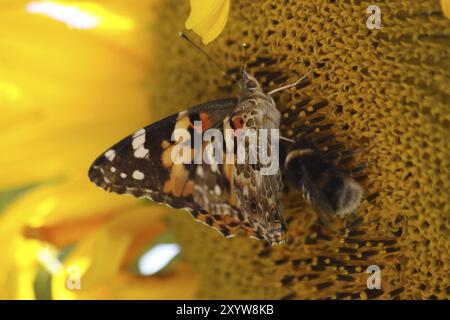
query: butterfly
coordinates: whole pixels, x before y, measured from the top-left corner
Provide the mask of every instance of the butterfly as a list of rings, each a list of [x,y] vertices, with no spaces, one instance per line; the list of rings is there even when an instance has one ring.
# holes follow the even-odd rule
[[[314,145],[302,139],[296,141],[284,138],[278,139],[279,147],[276,154],[279,167],[271,174],[263,174],[263,167],[260,163],[238,162],[236,144],[223,144],[219,161],[231,154],[237,157],[231,163],[224,161],[184,162],[176,161],[179,154],[176,148],[187,147],[191,157],[199,150],[190,149],[192,145],[192,136],[212,129],[221,134],[228,131],[237,132],[253,129],[279,130],[282,118],[272,95],[283,90],[296,86],[306,78],[307,74],[295,82],[265,93],[254,76],[242,69],[239,97],[212,101],[198,105],[168,117],[135,132],[105,151],[92,163],[88,174],[91,181],[107,191],[145,198],[190,212],[194,219],[214,228],[226,237],[232,237],[242,231],[252,237],[267,241],[270,245],[285,243],[287,228],[281,203],[283,183],[288,183],[301,191],[325,223],[329,214],[352,212],[360,205],[363,188],[347,174],[335,168]],[[200,143],[200,155],[207,155],[212,143],[213,139]],[[251,155],[250,148],[259,155],[260,150],[243,138],[244,151]],[[186,130],[188,138],[175,140],[173,135],[176,130]],[[272,140],[259,134],[262,141],[272,146]],[[230,137],[235,143],[240,134],[234,134]],[[201,129],[195,123],[201,123]]]

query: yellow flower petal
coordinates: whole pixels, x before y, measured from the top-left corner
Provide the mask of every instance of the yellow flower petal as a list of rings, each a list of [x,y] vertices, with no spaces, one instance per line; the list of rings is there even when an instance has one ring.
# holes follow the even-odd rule
[[[207,1],[203,0],[190,0],[191,8],[190,14],[185,25],[187,29],[191,29],[200,36],[201,36],[205,45],[208,44],[218,37],[225,27],[227,21],[230,8],[230,0],[211,0]]]
[[[145,243],[149,243],[154,238],[158,237],[166,231],[166,227],[162,219],[166,211],[165,207],[157,206],[144,206],[115,217],[104,226],[78,243],[75,249],[65,260],[61,269],[53,276],[52,285],[53,298],[58,299],[100,299],[123,298],[140,298],[144,297],[158,299],[174,297],[187,298],[192,298],[196,283],[194,275],[190,272],[181,271],[175,267],[176,272],[163,277],[153,277],[151,281],[144,277],[132,276],[128,269],[129,256],[130,250],[135,253],[142,249],[145,242],[141,239],[146,239]],[[80,288],[76,290],[67,287],[67,281],[74,267],[79,269],[79,282]],[[133,285],[133,290],[122,290],[130,285],[130,281]],[[180,286],[184,287],[180,293]],[[148,286],[149,282],[154,285]],[[140,248],[136,243],[140,243]],[[119,295],[117,291],[122,291]]]
[[[25,239],[17,233],[12,232],[7,235],[3,233],[0,237],[2,244],[2,248],[0,252],[0,289],[0,299],[34,299],[35,297],[33,285],[39,265],[36,256],[43,245],[38,241]]]
[[[193,272],[191,267],[184,263],[178,263],[169,274],[160,276],[143,277],[127,274],[120,274],[108,285],[108,299],[149,299],[174,300],[195,299],[199,284],[199,276]]]
[[[25,239],[23,234],[49,241],[59,246],[63,246],[73,242],[106,222],[106,218],[129,208],[136,207],[136,200],[130,197],[114,197],[93,186],[86,179],[81,182],[70,182],[60,185],[43,186],[30,191],[14,202],[0,215],[0,241],[3,245],[0,251],[0,274],[9,276],[0,277],[0,299],[34,299],[33,285],[37,270],[40,266],[37,256],[42,248],[42,242],[32,239]]]
[[[443,12],[446,17],[450,19],[450,0],[441,0],[441,5]]]
[[[60,184],[54,184],[33,189],[11,204],[0,217],[0,234],[15,228],[22,228],[24,224],[36,228],[55,225],[67,222],[67,223],[84,219],[111,214],[116,214],[130,208],[136,207],[136,199],[130,196],[122,196],[109,194],[96,187],[86,179],[81,178],[80,180],[71,181]]]
[[[181,299],[194,299],[198,290],[199,284],[199,276],[192,272],[192,269],[184,263],[178,263],[169,274],[161,276],[144,277],[122,272],[118,274],[107,283],[107,285],[99,286],[93,291],[83,293],[83,279],[81,282],[81,290],[69,290],[65,287],[66,279],[65,274],[57,275],[52,282],[52,291],[54,299],[111,299],[115,300],[138,299],[154,300]]]
[[[144,206],[131,197],[108,194],[88,181],[87,169],[96,156],[125,135],[150,122],[151,117],[146,80],[151,59],[150,41],[151,35],[147,29],[152,8],[157,1],[132,0],[132,5],[118,2],[106,2],[36,1],[31,2],[42,7],[35,12],[29,8],[30,1],[10,1],[0,14],[0,58],[2,65],[0,81],[0,144],[5,151],[0,156],[0,190],[23,186],[36,182],[52,180],[53,184],[40,185],[15,200],[0,214],[0,262],[0,299],[32,299],[47,292],[46,288],[33,286],[42,273],[37,270],[45,270],[52,275],[53,298],[193,298],[197,284],[196,277],[182,264],[175,264],[171,272],[163,277],[142,277],[131,274],[130,265],[153,239],[167,231],[162,217],[166,209],[160,206]],[[99,21],[97,26],[77,31],[78,21],[67,20],[68,7],[76,9],[81,16]],[[77,269],[81,276],[81,290],[69,289],[67,279]],[[72,243],[75,247],[66,259],[59,261],[58,250]]]
[[[0,218],[0,242],[2,245],[0,252],[0,299],[35,299],[33,285],[39,265],[37,258],[37,254],[42,247],[41,241],[27,239],[23,237],[22,232],[24,227],[30,219],[30,209],[33,208],[33,201],[24,207],[18,201],[12,204],[6,211],[1,213]]]
[[[108,5],[109,10],[124,21],[133,21],[133,27],[123,29],[111,28],[100,28],[89,30],[70,29],[63,23],[40,14],[32,14],[26,11],[26,2],[8,5],[0,11],[0,59],[3,63],[0,79],[0,144],[6,152],[0,153],[0,190],[70,175],[85,176],[90,163],[111,144],[149,122],[151,118],[147,88],[145,82],[151,57],[147,24],[150,18],[142,12],[150,12],[147,4],[135,2],[130,10],[127,5]],[[105,5],[96,4],[95,9],[100,18],[105,17]],[[102,20],[112,22],[110,18]]]

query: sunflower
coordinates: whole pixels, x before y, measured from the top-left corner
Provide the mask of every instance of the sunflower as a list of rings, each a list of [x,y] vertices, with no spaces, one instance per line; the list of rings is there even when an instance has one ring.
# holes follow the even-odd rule
[[[43,299],[215,298],[334,299],[448,299],[448,225],[450,208],[448,201],[450,157],[446,143],[449,131],[448,97],[450,93],[448,63],[450,25],[448,1],[378,1],[383,26],[378,31],[366,28],[368,1],[354,1],[350,3],[310,0],[285,2],[236,0],[184,1],[177,0],[116,2],[10,1],[2,3],[1,51],[0,106],[2,110],[0,144],[5,149],[0,158],[1,192],[0,239],[3,244],[0,256],[0,298]],[[329,229],[316,224],[316,215],[295,195],[287,194],[284,203],[290,241],[287,245],[274,247],[243,237],[224,239],[215,232],[194,222],[187,214],[174,213],[160,206],[106,193],[87,182],[86,171],[93,159],[108,146],[146,124],[193,104],[236,94],[236,88],[200,54],[178,39],[178,32],[186,27],[200,36],[214,60],[232,75],[238,68],[242,57],[240,43],[249,43],[248,67],[268,89],[290,81],[313,67],[315,75],[305,88],[282,94],[276,101],[285,118],[316,125],[317,140],[323,141],[324,152],[338,145],[328,143],[328,137],[350,151],[361,149],[348,161],[369,163],[365,173],[358,177],[366,190],[366,197],[355,217],[334,218]],[[146,263],[159,248],[165,248],[167,264],[162,270]],[[368,273],[372,266],[380,268],[381,288],[368,289]],[[289,123],[283,129],[287,134],[297,128]],[[182,257],[172,259],[181,245]]]
[[[183,261],[179,259],[157,273],[154,259],[145,255],[157,248],[171,249],[173,257],[179,250],[171,237],[165,221],[165,212],[161,207],[139,202],[132,198],[111,196],[98,189],[88,181],[87,170],[91,162],[106,147],[137,128],[144,126],[153,119],[147,84],[148,70],[153,60],[152,53],[153,41],[149,30],[154,20],[153,13],[158,5],[158,1],[131,1],[124,5],[117,1],[100,2],[84,1],[3,1],[1,6],[0,51],[1,60],[0,91],[1,124],[0,141],[3,151],[0,157],[0,188],[1,192],[0,239],[2,246],[0,257],[0,298],[5,299],[87,299],[119,298],[124,299],[192,298],[197,286],[196,276]]]
[[[206,48],[209,55],[231,75],[238,69],[242,59],[241,44],[248,43],[248,67],[268,89],[293,81],[313,67],[314,75],[307,87],[283,93],[276,102],[286,119],[297,119],[294,124],[317,124],[317,141],[323,141],[325,151],[338,146],[355,153],[349,165],[367,162],[367,168],[359,178],[366,191],[366,197],[355,216],[344,219],[334,218],[330,229],[316,224],[316,215],[294,195],[287,195],[284,204],[290,242],[286,246],[268,247],[263,243],[243,238],[224,239],[206,228],[201,228],[187,215],[175,215],[171,224],[184,250],[186,259],[200,272],[202,278],[199,296],[203,298],[342,299],[449,299],[449,228],[450,209],[448,200],[450,160],[448,144],[450,114],[448,102],[450,77],[448,62],[450,24],[448,17],[448,1],[336,1],[313,0],[295,1],[232,1],[224,32]],[[237,90],[229,80],[200,54],[175,38],[181,26],[179,22],[189,11],[188,6],[174,0],[165,2],[158,17],[162,27],[157,35],[159,45],[154,54],[159,64],[150,68],[161,77],[157,81],[159,90],[152,92],[154,104],[158,110],[172,106],[175,112],[179,107],[228,96],[236,96]],[[223,12],[229,9],[227,1],[212,1],[204,7],[204,21],[192,21],[193,31],[201,36],[206,44],[213,38],[207,32],[213,18],[220,19],[215,26],[222,26],[223,16],[213,9],[223,5]],[[367,28],[368,7],[374,4],[380,9],[381,29]],[[380,268],[381,288],[368,288],[372,268]],[[288,124],[284,129],[287,134],[297,128]],[[339,143],[328,144],[329,136]],[[173,83],[178,83],[173,95]]]

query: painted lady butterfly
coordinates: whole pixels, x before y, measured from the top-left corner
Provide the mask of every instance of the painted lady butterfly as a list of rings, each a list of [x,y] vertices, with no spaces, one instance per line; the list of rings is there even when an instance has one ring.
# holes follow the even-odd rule
[[[241,230],[253,237],[265,240],[272,245],[285,242],[286,225],[283,216],[280,198],[284,181],[301,190],[323,221],[327,221],[327,215],[334,213],[346,213],[354,211],[360,204],[363,191],[359,184],[347,174],[338,170],[321,153],[314,145],[304,140],[291,141],[280,139],[279,159],[281,166],[273,175],[262,175],[260,166],[248,163],[200,164],[174,163],[172,155],[173,148],[182,141],[172,141],[171,137],[175,129],[183,128],[194,134],[194,121],[201,121],[203,130],[214,128],[223,132],[227,129],[278,129],[282,118],[272,97],[274,93],[298,85],[306,76],[295,83],[281,87],[266,94],[254,77],[242,70],[241,79],[241,90],[239,98],[232,98],[208,102],[171,116],[139,130],[110,148],[95,160],[89,171],[89,179],[105,190],[121,194],[126,193],[145,198],[189,211],[195,219],[215,228],[223,235],[227,237],[235,235]],[[204,150],[209,143],[203,143]]]

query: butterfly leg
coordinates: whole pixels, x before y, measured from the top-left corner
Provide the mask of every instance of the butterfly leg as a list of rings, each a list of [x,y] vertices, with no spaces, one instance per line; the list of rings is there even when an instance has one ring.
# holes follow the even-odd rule
[[[304,80],[313,70],[311,69],[304,75],[295,82],[290,84],[285,85],[281,87],[275,89],[269,92],[268,91],[268,95],[272,95],[278,92],[291,88],[296,86]]]

